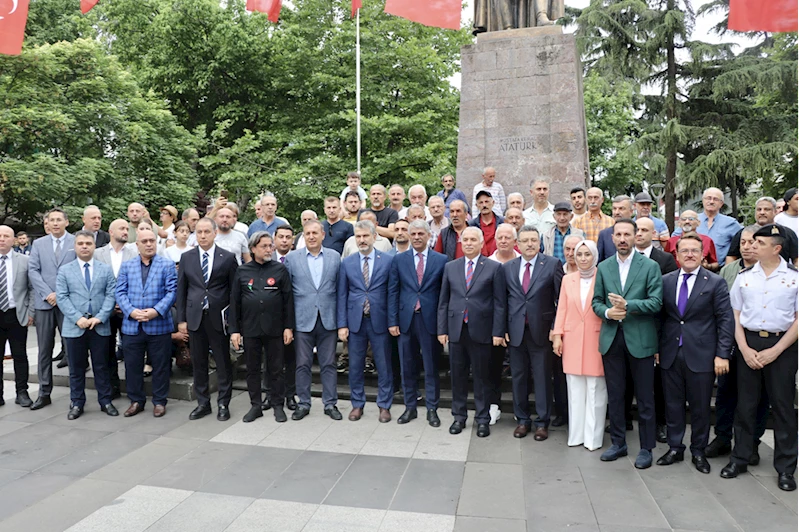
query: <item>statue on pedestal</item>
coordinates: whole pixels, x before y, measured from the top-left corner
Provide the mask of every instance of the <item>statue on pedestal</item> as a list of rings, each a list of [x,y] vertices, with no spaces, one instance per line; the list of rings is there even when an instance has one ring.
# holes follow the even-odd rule
[[[475,0],[475,7],[473,33],[475,34],[484,32],[552,25],[559,18],[564,17],[564,0]]]

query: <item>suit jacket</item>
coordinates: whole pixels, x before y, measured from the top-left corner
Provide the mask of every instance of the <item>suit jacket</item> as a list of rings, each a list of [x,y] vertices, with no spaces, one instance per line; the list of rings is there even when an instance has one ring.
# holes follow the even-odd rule
[[[549,343],[549,333],[555,321],[557,303],[564,273],[561,262],[553,257],[538,253],[535,258],[535,262],[528,291],[523,292],[519,274],[522,258],[518,257],[502,265],[505,278],[507,303],[502,306],[507,306],[508,333],[511,346],[517,347],[522,344],[526,324],[529,328],[533,341],[538,346],[543,346]]]
[[[60,261],[56,261],[53,245],[53,240],[50,235],[38,239],[33,242],[31,254],[29,258],[29,270],[28,275],[34,289],[33,301],[35,310],[49,310],[53,308],[45,299],[49,294],[56,292],[56,283],[58,268],[76,259],[74,248],[74,236],[65,232]]]
[[[391,267],[389,279],[388,298],[389,309],[388,322],[389,327],[400,326],[400,333],[407,334],[410,328],[417,299],[420,303],[420,307],[425,328],[430,335],[436,336],[436,315],[444,269],[448,261],[447,256],[429,249],[421,285],[419,284],[414,263],[415,251],[409,249],[409,252],[395,255]]]
[[[291,274],[294,299],[295,319],[296,331],[305,333],[312,332],[316,324],[317,317],[321,317],[323,327],[329,331],[336,330],[337,308],[336,292],[338,284],[340,268],[340,254],[334,250],[327,248],[322,248],[323,270],[319,287],[315,287],[307,261],[307,248],[302,248],[289,253],[284,264]]]
[[[388,332],[388,288],[391,265],[394,256],[393,252],[380,252],[376,250],[368,288],[364,283],[361,264],[361,253],[354,254],[341,261],[340,271],[338,283],[337,324],[338,328],[349,328],[351,332],[358,333],[361,329],[364,301],[368,296],[372,326],[377,333]]]
[[[613,226],[602,230],[598,235],[597,246],[599,256],[598,261],[602,262],[609,257],[613,256],[617,252],[612,238],[613,232]]]
[[[196,331],[200,328],[203,316],[203,300],[207,297],[209,306],[208,310],[211,326],[218,332],[223,332],[222,310],[230,304],[230,294],[238,264],[234,254],[221,248],[217,244],[214,248],[214,254],[212,267],[207,285],[204,280],[201,264],[201,255],[202,251],[199,246],[183,254],[179,262],[178,273],[176,302],[178,323],[186,322],[190,331]]]
[[[607,353],[618,330],[618,321],[605,318],[605,311],[612,306],[607,295],[611,292],[622,296],[627,301],[627,314],[623,324],[625,343],[631,355],[637,358],[645,358],[658,352],[657,318],[661,309],[663,292],[662,277],[657,263],[633,251],[632,258],[624,289],[622,291],[618,263],[613,255],[598,265],[592,304],[595,314],[603,320],[599,344],[600,351],[603,355]]]
[[[110,234],[104,230],[100,229],[97,233],[95,240],[95,244],[98,249],[107,245],[110,243]]]
[[[9,253],[11,264],[13,278],[12,291],[15,302],[16,314],[18,322],[23,326],[27,326],[28,319],[34,315],[34,308],[31,300],[34,296],[34,290],[28,274],[29,262],[29,256],[22,254],[14,252]]]
[[[94,259],[107,265],[112,266],[111,255],[112,247],[108,245],[95,250]],[[139,254],[135,246],[124,245],[122,249],[122,261],[123,263],[129,260],[136,258]]]
[[[591,307],[591,301],[596,275],[592,281],[590,290],[584,307],[581,296],[581,277],[579,271],[564,276],[560,293],[555,324],[552,331],[553,334],[562,335],[563,347],[562,361],[564,373],[574,375],[594,376],[599,377],[604,375],[604,369],[602,356],[598,349],[600,332],[603,321],[594,313]]]
[[[85,275],[79,262],[75,260],[61,267],[58,273],[56,294],[58,307],[64,315],[62,336],[66,338],[77,338],[83,335],[87,330],[79,328],[76,324],[79,319],[87,314],[90,301],[93,315],[102,322],[93,329],[101,336],[111,336],[110,317],[115,305],[115,295],[116,281],[111,267],[96,260],[93,263],[93,271],[90,290],[86,288]]]
[[[172,319],[171,308],[175,302],[177,286],[177,275],[174,263],[169,259],[156,255],[151,260],[150,269],[145,286],[142,285],[141,260],[131,260],[123,263],[118,274],[116,289],[116,300],[123,314],[122,333],[129,335],[137,335],[139,330],[139,324],[146,334],[151,335],[171,334],[174,330],[174,324]],[[158,312],[159,316],[152,320],[140,323],[130,317],[131,312],[136,309],[143,309],[153,308]]]
[[[669,369],[675,360],[681,335],[683,339],[682,347],[687,366],[693,372],[714,372],[714,357],[729,359],[734,338],[735,323],[726,282],[723,278],[701,267],[697,271],[696,278],[684,314],[680,314],[677,304],[677,286],[683,282],[679,270],[663,275],[663,294],[662,325],[660,339],[660,364],[663,369]]]
[[[653,247],[649,258],[658,264],[662,275],[672,272],[678,269],[678,267],[674,258],[671,254]]]
[[[479,256],[474,259],[475,263],[471,285],[467,290],[465,276],[466,256],[447,263],[442,280],[442,286],[439,300],[437,321],[438,335],[448,335],[453,342],[459,342],[463,327],[464,311],[468,309],[468,322],[470,338],[476,343],[492,344],[492,337],[504,337],[506,330],[505,277],[500,263],[490,260],[484,256]]]

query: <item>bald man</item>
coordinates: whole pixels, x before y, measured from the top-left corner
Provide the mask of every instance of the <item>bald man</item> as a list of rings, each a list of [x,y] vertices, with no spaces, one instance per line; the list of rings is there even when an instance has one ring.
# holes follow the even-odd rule
[[[129,223],[128,228],[128,242],[131,243],[136,242],[138,224],[144,217],[146,212],[145,207],[139,203],[135,202],[130,204],[127,209],[127,215]]]
[[[671,237],[666,243],[664,247],[664,251],[671,253],[675,259],[678,267],[680,266],[679,259],[677,255],[677,244],[683,233],[695,232],[700,225],[698,213],[692,210],[685,210],[680,216],[677,228],[682,229],[682,233]],[[702,244],[703,254],[702,267],[712,271],[719,271],[719,262],[717,258],[715,245],[710,237],[699,234]]]
[[[572,223],[573,227],[584,232],[586,238],[598,244],[600,232],[614,225],[615,220],[602,212],[601,207],[604,200],[604,194],[602,190],[596,187],[592,187],[586,191],[586,196],[587,210],[584,215]]]
[[[102,221],[102,215],[100,210],[97,206],[91,205],[84,208],[83,219],[83,230],[92,233],[94,236],[96,249],[102,247],[108,244],[110,240],[109,233],[101,229]]]
[[[742,227],[733,217],[719,213],[724,204],[724,194],[720,189],[712,187],[705,190],[702,197],[704,211],[697,216],[699,224],[696,232],[711,238],[715,246],[717,256],[720,263],[724,263],[734,236],[739,232]],[[672,235],[681,235],[684,231],[678,227]]]

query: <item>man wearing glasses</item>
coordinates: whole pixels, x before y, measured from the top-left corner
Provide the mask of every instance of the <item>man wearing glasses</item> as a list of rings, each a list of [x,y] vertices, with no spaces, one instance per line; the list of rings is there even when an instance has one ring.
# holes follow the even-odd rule
[[[733,217],[719,213],[724,203],[723,194],[720,189],[711,187],[705,190],[703,194],[703,212],[698,215],[699,224],[696,230],[698,234],[710,237],[715,245],[717,257],[726,258],[732,239],[742,227]],[[677,228],[672,235],[682,235],[683,228]]]
[[[681,230],[681,234],[673,236],[665,243],[664,251],[671,253],[677,262],[680,267],[679,257],[677,251],[677,243],[683,234],[691,232],[696,232],[700,224],[700,219],[696,212],[691,210],[686,210],[680,216],[679,223],[677,229]],[[718,272],[720,267],[718,263],[716,252],[716,248],[712,239],[708,235],[698,234],[702,241],[702,250],[703,254],[702,259],[701,266],[713,272]]]

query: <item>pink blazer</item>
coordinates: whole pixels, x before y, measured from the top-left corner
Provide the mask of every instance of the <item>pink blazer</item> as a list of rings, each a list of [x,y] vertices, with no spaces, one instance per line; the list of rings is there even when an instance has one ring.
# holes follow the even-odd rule
[[[563,353],[562,360],[564,373],[573,375],[594,376],[604,376],[604,371],[602,357],[598,347],[602,320],[593,312],[591,304],[595,279],[592,281],[590,291],[587,297],[585,307],[583,307],[580,295],[580,272],[574,272],[563,277],[553,334],[559,334],[563,336]]]

